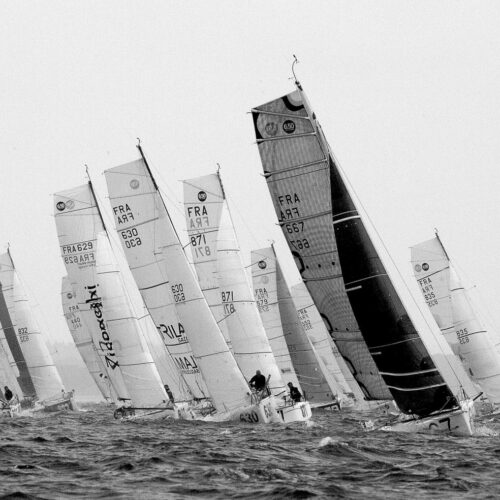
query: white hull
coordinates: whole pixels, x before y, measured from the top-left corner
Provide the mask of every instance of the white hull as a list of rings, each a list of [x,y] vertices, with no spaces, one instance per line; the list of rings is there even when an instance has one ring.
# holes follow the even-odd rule
[[[424,418],[404,421],[381,427],[380,430],[400,432],[439,433],[451,434],[457,436],[470,436],[474,434],[474,424],[473,419],[474,413],[472,401],[465,401],[461,403],[461,408],[454,411],[441,413],[437,415]]]
[[[306,421],[312,417],[312,413],[310,403],[306,401],[289,404],[291,403],[288,402],[284,405],[277,408],[277,412],[281,422],[286,423]]]
[[[35,404],[32,411],[37,412],[46,412],[51,413],[60,411],[71,410],[76,410],[76,406],[73,401],[73,391],[68,393],[64,393],[59,396],[44,400],[35,402]]]

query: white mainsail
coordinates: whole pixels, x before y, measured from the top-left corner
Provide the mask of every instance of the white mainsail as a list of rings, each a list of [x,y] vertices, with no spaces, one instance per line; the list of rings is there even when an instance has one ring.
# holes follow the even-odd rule
[[[194,199],[186,200],[186,205],[192,207],[193,212],[208,216],[211,224],[211,230],[215,230],[218,220],[220,223],[217,236],[217,268],[219,291],[224,315],[221,319],[217,318],[220,325],[227,329],[234,357],[246,379],[250,380],[258,369],[269,379],[269,387],[273,395],[284,395],[286,391],[285,386],[262,323],[240,255],[240,250],[219,176],[216,173],[216,183],[213,175],[205,176],[189,180],[189,185],[205,194]],[[192,226],[188,217],[188,233],[191,239],[206,236],[203,230]],[[224,201],[220,218],[218,215],[220,199]],[[211,214],[214,209],[217,214]]]
[[[107,375],[106,370],[101,358],[98,354],[96,348],[80,312],[76,295],[70,282],[67,276],[63,276],[61,286],[61,298],[64,315],[70,332],[78,351],[84,362],[89,372],[105,400],[110,401],[113,399],[112,394],[112,388]]]
[[[64,390],[63,382],[57,369],[30,307],[25,289],[20,280],[9,252],[0,255],[0,280],[2,284],[2,290],[6,304],[16,332],[17,340],[39,401],[44,401],[51,398],[59,397]]]
[[[481,388],[492,403],[500,404],[500,357],[474,310],[471,302],[459,278],[456,273],[438,236],[434,237],[411,248],[411,259],[414,274],[425,301],[441,331],[454,352],[459,358],[472,378]]]
[[[276,273],[276,261],[273,249],[271,247],[262,249],[251,251],[251,265],[254,296],[259,312],[275,358],[282,375],[283,380],[287,384],[290,382],[302,392],[303,391],[293,363],[283,328],[280,312],[280,306],[278,302],[278,287]]]
[[[183,181],[184,191],[184,202],[185,212],[192,257],[199,283],[203,293],[230,349],[231,349],[231,338],[224,318],[230,313],[229,306],[223,303],[219,284],[218,269],[218,239],[220,223],[225,201],[220,185],[219,177],[216,173],[202,177],[203,188],[200,188],[200,177]]]
[[[302,324],[304,330],[329,373],[334,377],[337,383],[345,394],[352,393],[358,402],[364,401],[364,394],[363,394],[328,332],[324,323],[309,293],[305,284],[302,282],[292,286],[292,296],[298,311],[299,318]]]
[[[110,170],[106,172],[109,188],[113,202],[113,211],[120,213],[120,205],[126,209],[126,214],[132,214],[136,224],[133,237],[143,242],[140,246],[148,246],[148,232],[153,231],[148,223],[152,214],[155,221],[154,233],[156,237],[155,246],[150,246],[149,254],[145,256],[145,260],[150,262],[154,259],[157,276],[162,278],[164,284],[163,291],[169,295],[168,304],[175,304],[179,322],[182,326],[185,347],[191,350],[192,364],[197,370],[201,370],[214,406],[220,412],[231,411],[248,405],[250,401],[249,395],[250,391],[218,327],[192,271],[180,241],[155,183],[144,160],[141,159]],[[153,207],[153,214],[146,211],[147,207]],[[125,241],[129,239],[126,231],[127,238],[121,237]]]
[[[173,227],[160,195],[142,160],[140,159],[105,171],[105,175],[117,232],[131,271],[146,306],[176,366],[175,376],[177,380],[172,389],[176,401],[185,401],[209,397],[209,392],[194,356],[188,337],[187,326],[180,320],[164,264],[165,257],[161,249],[165,246],[178,241],[177,235]]]
[[[103,225],[90,183],[68,190],[59,192],[54,195],[54,212],[61,253],[69,279],[73,285],[76,295],[80,312],[89,331],[118,400],[131,400],[130,395],[125,384],[119,363],[117,352],[117,346],[114,342],[113,333],[107,323],[107,317],[104,313],[99,281],[96,270],[97,234],[105,230]]]
[[[287,347],[304,396],[312,403],[326,403],[331,402],[343,392],[334,378],[325,370],[323,365],[318,358],[310,341],[304,331],[289,289],[278,261],[273,246],[253,252],[252,260],[252,275],[256,278],[260,278],[261,290],[265,293],[269,283],[271,290],[275,288],[275,292],[270,295],[270,302],[276,304],[284,338]]]

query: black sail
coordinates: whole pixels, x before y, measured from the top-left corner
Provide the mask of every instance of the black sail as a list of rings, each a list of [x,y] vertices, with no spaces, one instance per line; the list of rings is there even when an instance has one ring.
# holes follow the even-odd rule
[[[330,158],[333,213],[333,221],[339,256],[342,265],[345,287],[353,310],[364,338],[377,365],[398,406],[403,412],[424,416],[433,412],[457,406],[457,402],[435,365],[406,311],[366,230],[334,160]]]
[[[296,91],[252,110],[257,140],[265,175],[279,221],[302,277],[330,333],[366,399],[392,399],[391,394],[382,379],[365,343],[345,291],[340,263],[332,225],[332,202],[331,198],[329,160],[322,148],[317,134],[304,106],[300,92]]]
[[[375,378],[381,375],[390,393],[403,412],[420,416],[457,406],[456,400],[436,367],[405,309],[367,232],[317,122],[306,101],[303,92],[297,91],[253,110],[255,129],[266,178],[282,228],[303,278],[320,312],[331,326],[331,333],[340,351],[347,361],[360,385],[370,397],[379,397],[382,391]],[[370,365],[363,347],[369,353]],[[364,354],[355,356],[355,350]],[[368,366],[370,377],[366,377]]]

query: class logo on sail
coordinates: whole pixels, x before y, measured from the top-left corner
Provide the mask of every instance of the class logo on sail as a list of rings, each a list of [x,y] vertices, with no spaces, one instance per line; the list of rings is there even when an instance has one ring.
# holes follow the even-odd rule
[[[278,126],[276,122],[267,122],[265,126],[265,131],[269,136],[273,136],[273,137],[277,134],[278,130]]]
[[[56,207],[58,211],[62,211],[65,210],[66,206],[66,205],[63,201],[59,201],[56,205]]]
[[[286,120],[283,124],[283,126],[282,126],[285,133],[290,134],[294,133],[296,128],[295,123],[291,120]]]
[[[138,188],[140,184],[138,180],[136,179],[132,179],[129,184],[132,189],[138,189]]]
[[[198,194],[198,199],[201,203],[202,202],[206,201],[207,197],[207,193],[204,191],[200,191]]]
[[[258,267],[261,269],[265,269],[267,267],[267,263],[263,260],[262,260],[258,262]]]

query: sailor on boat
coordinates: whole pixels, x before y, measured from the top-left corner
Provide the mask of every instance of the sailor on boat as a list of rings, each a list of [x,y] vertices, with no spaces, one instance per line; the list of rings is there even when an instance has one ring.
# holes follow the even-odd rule
[[[265,389],[266,385],[266,376],[262,375],[260,370],[257,370],[255,375],[250,379],[249,383],[250,387],[255,389],[256,391],[260,391]]]
[[[291,383],[293,382],[288,382],[287,386],[288,385],[290,393],[290,397],[294,403],[296,402],[300,402],[302,399],[302,395],[297,387],[296,387]]]
[[[11,390],[7,387],[9,386],[5,386],[4,389],[4,393],[5,399],[8,403],[13,398],[13,394]]]

